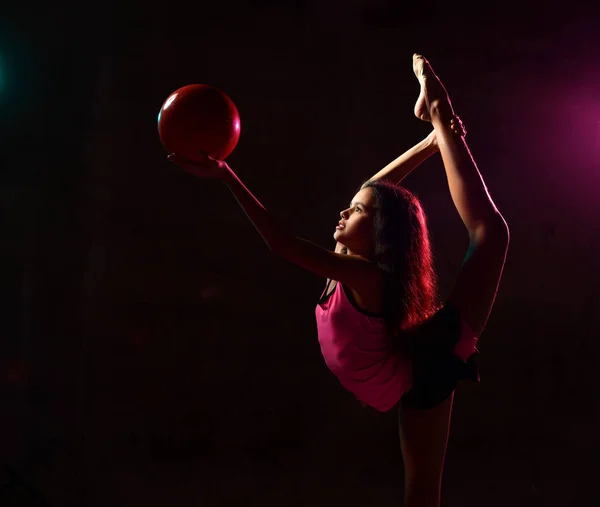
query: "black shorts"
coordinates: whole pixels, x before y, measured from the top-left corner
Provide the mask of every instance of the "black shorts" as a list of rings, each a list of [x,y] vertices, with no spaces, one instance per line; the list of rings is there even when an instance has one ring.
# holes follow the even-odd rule
[[[419,332],[419,337],[413,350],[413,387],[401,399],[399,404],[405,404],[417,409],[427,410],[434,407],[446,400],[456,388],[459,380],[467,380],[479,382],[479,373],[475,359],[479,352],[475,352],[465,363],[452,353],[461,336],[461,322],[460,313],[451,305],[447,304],[429,320],[424,324]]]
[[[399,405],[404,404],[417,409],[425,410],[435,407],[447,399],[456,388],[460,380],[470,380],[479,383],[479,374],[475,359],[477,352],[465,362],[451,354],[444,356],[428,359],[425,363],[420,365],[415,373],[415,365],[413,365],[413,387],[401,399]]]

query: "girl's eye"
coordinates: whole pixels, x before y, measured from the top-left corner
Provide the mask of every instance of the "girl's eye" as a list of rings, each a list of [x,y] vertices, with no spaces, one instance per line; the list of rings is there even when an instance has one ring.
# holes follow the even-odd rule
[[[356,206],[355,211],[361,212],[362,211],[358,206],[357,208]]]

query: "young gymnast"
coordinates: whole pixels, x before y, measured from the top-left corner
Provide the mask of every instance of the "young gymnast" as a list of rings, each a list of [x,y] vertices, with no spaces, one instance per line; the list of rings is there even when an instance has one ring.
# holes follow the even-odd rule
[[[405,507],[438,507],[440,502],[442,473],[448,437],[454,390],[460,379],[480,380],[473,359],[478,339],[484,329],[495,299],[509,243],[508,227],[493,202],[467,146],[462,122],[455,114],[446,90],[426,59],[417,53],[413,57],[413,69],[420,84],[420,94],[415,107],[415,116],[433,125],[431,134],[365,182],[344,211],[333,235],[337,245],[333,252],[295,236],[261,205],[226,163],[205,157],[202,163],[193,163],[176,154],[169,155],[169,160],[198,177],[220,179],[226,183],[271,251],[328,280],[316,308],[318,337],[324,360],[343,386],[365,405],[382,412],[397,409],[399,413],[401,446],[405,471]],[[469,235],[469,247],[450,297],[441,306],[436,299],[436,280],[425,214],[418,198],[397,184],[423,161],[439,150],[442,158],[452,199]]]

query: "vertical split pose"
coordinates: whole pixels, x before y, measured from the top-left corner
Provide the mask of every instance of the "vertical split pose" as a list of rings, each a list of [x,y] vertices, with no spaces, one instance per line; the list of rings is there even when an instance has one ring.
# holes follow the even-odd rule
[[[509,242],[508,227],[492,200],[466,144],[464,127],[454,111],[446,90],[426,59],[416,53],[413,57],[413,68],[421,88],[414,115],[434,126],[431,134],[365,182],[344,211],[334,233],[335,251],[329,251],[294,235],[263,207],[225,162],[207,158],[201,163],[192,163],[176,154],[171,154],[168,159],[198,177],[220,179],[225,182],[264,240],[272,251],[327,280],[326,287],[316,307],[318,338],[325,361],[342,385],[364,404],[382,412],[394,409],[399,410],[400,438],[405,470],[405,506],[410,507],[436,507],[440,504],[441,481],[449,429],[454,390],[459,380],[480,380],[473,357],[477,352],[476,345],[491,311],[501,277]],[[438,150],[441,154],[452,199],[469,235],[469,248],[448,301],[440,305],[436,298],[436,280],[425,214],[418,199],[399,184],[418,165]]]

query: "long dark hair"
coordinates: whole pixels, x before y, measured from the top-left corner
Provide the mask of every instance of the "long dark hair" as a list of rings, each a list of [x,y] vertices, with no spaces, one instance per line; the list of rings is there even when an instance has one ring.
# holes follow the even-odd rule
[[[383,313],[390,332],[394,336],[398,336],[422,323],[440,307],[437,297],[437,280],[427,224],[427,217],[419,200],[412,192],[387,180],[377,180],[364,183],[360,189],[371,188],[375,201],[375,215],[373,225],[375,247],[373,260],[384,274]]]

